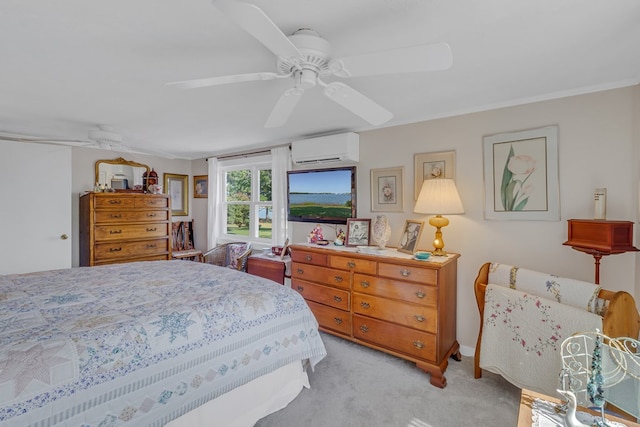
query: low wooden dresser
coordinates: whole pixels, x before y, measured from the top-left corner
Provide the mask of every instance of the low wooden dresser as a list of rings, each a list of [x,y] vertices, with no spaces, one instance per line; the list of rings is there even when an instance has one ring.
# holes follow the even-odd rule
[[[127,193],[88,193],[80,196],[79,234],[80,265],[85,266],[151,260],[171,260],[171,213],[168,195],[162,194]]]
[[[447,384],[444,376],[450,355],[460,361],[459,345],[456,336],[457,253],[427,261],[418,261],[407,255],[390,248],[375,255],[357,253],[355,248],[335,247],[322,248],[311,244],[291,245],[292,267],[292,288],[300,293],[305,299],[319,322],[321,330],[416,363],[417,367],[431,374],[430,383],[442,388]]]

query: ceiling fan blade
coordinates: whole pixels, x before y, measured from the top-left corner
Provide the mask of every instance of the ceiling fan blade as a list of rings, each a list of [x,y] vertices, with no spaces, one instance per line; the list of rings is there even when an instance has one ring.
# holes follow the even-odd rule
[[[70,146],[74,146],[81,147],[94,145],[94,143],[88,141],[65,139],[56,139],[42,138],[19,136],[12,135],[0,134],[0,140],[15,142],[28,143],[36,143],[53,145]]]
[[[215,77],[206,78],[173,82],[167,83],[167,85],[175,85],[185,89],[190,89],[235,83],[239,83],[260,80],[270,80],[280,78],[288,77],[291,75],[282,75],[271,72],[262,72],[258,73],[252,73]]]
[[[252,4],[231,0],[214,0],[213,5],[232,19],[242,28],[270,50],[278,56],[287,58],[290,57],[301,57],[303,56],[297,48],[287,37],[260,8]]]
[[[324,94],[331,99],[362,118],[373,125],[380,125],[390,120],[394,115],[361,93],[350,87],[340,82],[333,82],[326,85],[324,90]]]
[[[397,48],[379,51],[331,60],[329,67],[333,74],[342,77],[371,76],[376,75],[443,70],[450,68],[453,60],[451,50],[448,44],[443,43],[427,44]]]
[[[297,87],[286,90],[282,95],[281,95],[271,113],[264,126],[266,128],[274,128],[284,125],[292,113],[304,93],[304,89]]]

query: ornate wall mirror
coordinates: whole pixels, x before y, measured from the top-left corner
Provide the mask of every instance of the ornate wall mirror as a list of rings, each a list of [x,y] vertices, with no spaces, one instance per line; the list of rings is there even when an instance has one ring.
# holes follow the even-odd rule
[[[145,172],[149,173],[150,169],[148,165],[126,160],[121,157],[110,160],[98,160],[95,164],[95,182],[101,185],[107,185],[112,188],[118,190],[143,190],[143,175]]]

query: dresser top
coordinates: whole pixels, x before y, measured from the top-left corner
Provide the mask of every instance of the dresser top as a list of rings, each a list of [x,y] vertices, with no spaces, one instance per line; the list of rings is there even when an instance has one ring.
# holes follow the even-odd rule
[[[366,252],[362,252],[358,247],[340,246],[330,244],[325,246],[309,243],[297,243],[290,246],[292,250],[311,250],[334,255],[355,255],[376,260],[392,259],[415,262],[421,264],[434,264],[443,265],[458,258],[461,255],[454,253],[448,253],[447,256],[431,256],[428,260],[424,261],[415,259],[413,254],[409,254],[400,252],[395,248],[388,247],[382,250],[372,246],[367,247]]]

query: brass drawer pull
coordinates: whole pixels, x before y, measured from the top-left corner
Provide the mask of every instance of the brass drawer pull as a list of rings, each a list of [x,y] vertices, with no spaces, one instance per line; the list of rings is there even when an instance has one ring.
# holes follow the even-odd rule
[[[365,325],[361,325],[359,329],[364,333],[367,333],[369,330],[369,328]]]
[[[360,303],[361,307],[362,307],[366,309],[370,308],[370,304],[366,302],[362,302]]]
[[[299,268],[297,270],[298,275],[299,274],[303,274],[304,272],[304,270]]]
[[[146,247],[149,248],[156,248],[157,246],[157,244],[147,244]]]
[[[308,254],[305,256],[305,260],[307,261],[311,261],[312,260],[312,256]]]
[[[120,247],[118,248],[110,248],[109,251],[112,252],[117,252],[122,251],[122,248]]]
[[[339,325],[343,323],[343,320],[337,317],[335,317],[334,320],[335,323]]]
[[[157,228],[155,227],[153,228],[146,228],[147,233],[148,232],[152,232],[157,231]]]
[[[339,283],[343,281],[343,278],[340,276],[334,276],[334,280]]]
[[[122,204],[122,200],[115,200],[111,199],[113,200],[109,200],[109,203],[113,205],[114,204]]]
[[[151,217],[156,217],[156,214],[154,213],[148,213],[148,215],[146,216]]]
[[[410,271],[406,269],[402,269],[401,271],[400,269],[400,274],[404,277],[408,277],[411,273]]]
[[[420,341],[414,341],[413,344],[415,348],[419,349],[423,349],[425,345]]]
[[[350,268],[354,268],[356,265],[356,263],[352,261],[348,261],[350,262],[347,262],[347,267]]]
[[[368,281],[361,281],[361,287],[366,288],[368,288],[370,285]]]
[[[342,302],[342,298],[338,296],[335,296],[333,297],[334,301],[338,302]]]
[[[425,293],[421,291],[418,291],[414,294],[419,298],[423,298],[427,295]]]
[[[110,230],[109,233],[112,234],[121,234],[122,232],[122,230]]]
[[[115,218],[117,219],[122,218],[122,215],[120,214],[111,214],[110,216],[111,218]]]
[[[425,321],[425,317],[421,315],[414,315],[415,319],[419,322],[423,322]]]
[[[297,286],[297,290],[300,292],[303,292],[304,288],[303,286]]]

